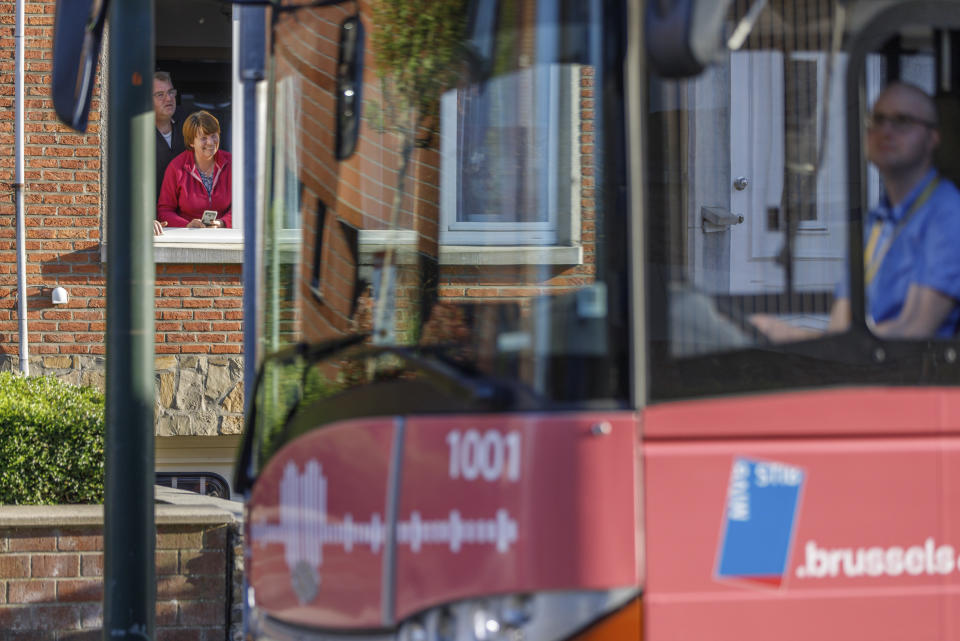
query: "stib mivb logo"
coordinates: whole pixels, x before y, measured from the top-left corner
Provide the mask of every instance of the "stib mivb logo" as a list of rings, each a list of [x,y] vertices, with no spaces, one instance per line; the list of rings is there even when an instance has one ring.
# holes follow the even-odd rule
[[[738,457],[733,461],[727,495],[715,574],[719,579],[739,579],[769,587],[779,587],[785,575],[796,523],[805,474],[801,468],[783,463],[748,459]]]

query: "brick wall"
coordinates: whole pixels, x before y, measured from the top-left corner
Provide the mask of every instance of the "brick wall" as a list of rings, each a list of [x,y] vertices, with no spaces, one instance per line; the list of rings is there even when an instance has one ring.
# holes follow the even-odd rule
[[[158,266],[156,278],[156,353],[161,354],[241,354],[243,345],[242,278],[241,265],[178,264]]]
[[[47,373],[102,388],[106,322],[106,267],[101,239],[106,225],[101,214],[106,203],[105,141],[100,135],[106,124],[106,112],[100,102],[101,70],[94,96],[87,133],[79,135],[57,122],[50,97],[55,0],[39,0],[25,3],[25,205],[28,333],[32,375]],[[195,378],[204,385],[208,359],[242,359],[243,331],[241,264],[158,264],[156,274],[156,352],[158,356],[191,359],[186,368],[204,376],[189,378],[168,405],[157,407],[158,434],[226,433],[238,431],[237,407],[242,407],[242,398],[209,397],[205,388],[194,392],[188,383]],[[14,182],[15,15],[13,2],[0,2],[0,367],[18,367],[19,347]],[[52,305],[51,290],[62,285],[71,297],[66,305]],[[197,398],[197,405],[183,407],[184,398]],[[162,387],[163,370],[158,373],[158,391],[169,390]],[[178,369],[179,360],[160,369]]]
[[[78,135],[56,122],[49,94],[54,0],[38,0],[26,3],[26,200],[29,339],[32,355],[104,354],[106,265],[101,260],[106,163],[100,134],[106,118],[96,91],[88,134]],[[304,313],[304,325],[317,338],[350,332],[357,257],[351,250],[351,228],[374,229],[389,227],[400,162],[396,137],[378,129],[375,111],[387,108],[368,50],[364,80],[365,112],[356,154],[343,164],[333,160],[333,131],[323,125],[334,107],[329,87],[336,57],[336,25],[348,13],[344,7],[321,12],[302,12],[286,17],[277,49],[281,71],[296,71],[300,77],[302,142],[299,176],[304,185],[305,243],[298,296],[309,303]],[[156,302],[157,354],[239,355],[242,351],[242,286],[240,265],[200,264],[157,265]],[[17,355],[15,224],[12,187],[14,158],[14,4],[0,1],[0,354]],[[548,288],[578,287],[592,279],[592,178],[589,158],[592,151],[592,77],[585,67],[581,99],[582,237],[586,262],[504,291],[502,273],[489,280],[469,269],[443,268],[441,295],[452,298],[527,297]],[[414,150],[397,225],[418,230],[418,250],[428,256],[437,256],[440,160],[435,135],[431,146]],[[320,292],[310,290],[318,204],[322,200],[331,206],[325,219]],[[70,296],[69,305],[54,307],[50,301],[50,289],[65,286]],[[304,28],[327,39],[297,37]],[[329,48],[303,45],[327,42]]]
[[[102,638],[103,562],[102,507],[96,506],[34,508],[0,506],[0,636],[6,641],[98,641]],[[214,508],[187,512],[174,506],[160,505],[157,510],[156,567],[156,641],[220,641],[239,637],[241,605],[238,600],[242,569],[239,526],[229,512]]]
[[[102,210],[106,200],[104,145],[100,135],[107,118],[99,99],[102,74],[98,78],[87,134],[77,134],[56,121],[50,96],[54,0],[26,2],[25,58],[25,179],[24,192],[27,241],[28,324],[31,355],[104,353],[106,264],[101,261]],[[186,265],[157,266],[157,352],[163,354],[240,354],[242,350],[242,286],[240,265]],[[18,354],[19,344],[17,313],[14,178],[14,86],[15,80],[14,3],[0,1],[0,354]],[[52,287],[66,287],[71,299],[67,305],[54,307],[49,299]]]

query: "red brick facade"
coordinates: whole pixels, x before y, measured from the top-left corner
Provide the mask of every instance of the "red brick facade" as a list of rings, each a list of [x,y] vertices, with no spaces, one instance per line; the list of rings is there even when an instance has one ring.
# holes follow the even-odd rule
[[[357,257],[350,252],[352,230],[384,229],[394,226],[418,231],[417,251],[436,258],[438,251],[440,156],[435,135],[429,147],[414,149],[397,221],[390,220],[401,161],[396,136],[371,127],[372,111],[367,108],[356,153],[343,164],[333,160],[333,132],[315,124],[334,108],[329,87],[334,69],[337,26],[347,10],[322,14],[302,11],[284,29],[310,29],[312,34],[329,37],[330,52],[305,46],[320,38],[281,38],[277,51],[282,64],[297,69],[302,95],[301,152],[305,223],[302,298],[314,303],[305,307],[304,325],[317,337],[349,331]],[[106,160],[101,133],[105,117],[96,92],[88,134],[73,133],[55,120],[49,92],[54,0],[27,2],[25,103],[26,205],[29,339],[31,356],[63,354],[104,354],[106,268],[102,244]],[[156,276],[156,353],[161,354],[242,354],[242,266],[215,264],[158,264]],[[441,299],[524,298],[548,289],[583,286],[594,273],[590,245],[593,237],[592,132],[592,69],[581,68],[581,236],[584,248],[584,263],[556,269],[549,281],[520,282],[496,271],[471,267],[444,267],[440,277]],[[10,196],[0,200],[0,354],[18,354],[15,223],[12,182],[14,161],[14,4],[0,2],[0,54],[0,140],[0,189]],[[311,293],[316,212],[319,200],[336,204],[326,219],[318,289]],[[385,105],[369,51],[363,88],[365,105]],[[66,288],[71,298],[67,306],[53,306],[49,293],[56,285]]]
[[[156,352],[168,354],[241,354],[243,345],[242,278],[240,265],[180,264],[174,265],[158,265],[156,277]]]
[[[79,135],[56,121],[50,94],[54,0],[27,1],[26,5],[25,54],[25,183],[24,188],[27,261],[29,349],[31,356],[104,353],[106,264],[102,260],[101,236],[105,226],[101,214],[106,203],[106,161],[101,133],[106,121],[97,89],[91,111],[88,133]],[[242,286],[240,265],[199,264],[167,265],[157,265],[157,354],[240,354],[242,350]],[[0,354],[18,354],[14,182],[15,11],[12,1],[0,3],[0,242]],[[65,287],[70,297],[69,304],[54,307],[49,292],[55,286]]]

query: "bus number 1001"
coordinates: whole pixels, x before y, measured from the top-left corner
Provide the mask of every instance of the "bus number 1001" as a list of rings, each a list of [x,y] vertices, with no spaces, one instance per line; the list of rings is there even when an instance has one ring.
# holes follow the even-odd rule
[[[451,479],[464,479],[470,481],[480,478],[492,482],[505,478],[509,481],[518,481],[520,476],[520,435],[517,431],[504,434],[495,430],[489,430],[481,434],[478,430],[470,429],[464,432],[453,430],[447,434],[446,439],[449,449],[449,473]]]

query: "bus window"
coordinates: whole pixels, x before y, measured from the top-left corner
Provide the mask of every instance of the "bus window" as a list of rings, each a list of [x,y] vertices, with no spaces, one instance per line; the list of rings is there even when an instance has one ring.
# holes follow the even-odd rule
[[[919,26],[909,26],[891,36],[867,58],[866,79],[869,112],[863,132],[863,150],[873,178],[879,182],[879,196],[869,200],[863,227],[864,244],[863,275],[865,293],[862,313],[868,327],[876,336],[931,340],[955,338],[960,318],[960,257],[955,250],[960,234],[960,194],[957,190],[957,80],[952,51],[956,32]],[[907,157],[902,153],[907,144],[912,151]]]
[[[847,243],[846,171],[843,55],[830,50],[832,13],[823,3],[811,6],[823,15],[805,22],[800,34],[800,17],[786,16],[777,2],[763,11],[745,45],[696,78],[679,81],[652,80],[650,91],[650,123],[652,159],[650,163],[651,212],[663,212],[664,238],[653,267],[670,304],[664,339],[672,356],[679,357],[743,348],[764,340],[753,321],[759,314],[775,314],[780,321],[798,329],[796,337],[826,330],[835,287],[843,277]]]
[[[875,8],[875,21],[849,23],[836,3],[813,3],[803,15],[790,11],[791,3],[771,3],[763,9],[743,43],[697,77],[673,81],[650,75],[648,102],[648,152],[649,308],[654,398],[789,387],[837,384],[948,380],[947,374],[925,364],[955,357],[955,348],[930,341],[954,339],[960,313],[959,262],[955,258],[955,216],[932,214],[952,207],[956,169],[954,31],[912,23],[906,7]],[[900,166],[892,136],[906,131],[917,139],[916,175],[908,189],[897,189]],[[912,107],[894,100],[889,94],[909,93]],[[731,9],[730,21],[739,20],[740,6]],[[899,231],[900,218],[912,222]]]

